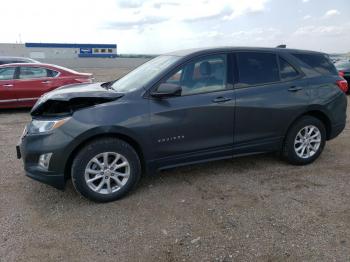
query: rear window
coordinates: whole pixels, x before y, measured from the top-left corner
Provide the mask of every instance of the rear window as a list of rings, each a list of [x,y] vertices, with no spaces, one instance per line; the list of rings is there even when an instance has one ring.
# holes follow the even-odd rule
[[[239,82],[242,86],[249,85],[258,85],[262,84],[280,81],[278,66],[277,61],[276,54],[269,53],[247,52],[238,52],[237,55],[237,59],[239,71]]]
[[[20,67],[19,79],[30,79],[47,77],[47,72],[45,68],[35,67]]]
[[[335,65],[338,71],[339,70],[349,70],[350,72],[350,62],[337,62],[339,63],[335,63]]]
[[[322,54],[309,54],[295,53],[294,56],[303,62],[311,67],[316,71],[322,74],[330,75],[337,74],[338,74],[336,69],[333,64],[326,55]]]

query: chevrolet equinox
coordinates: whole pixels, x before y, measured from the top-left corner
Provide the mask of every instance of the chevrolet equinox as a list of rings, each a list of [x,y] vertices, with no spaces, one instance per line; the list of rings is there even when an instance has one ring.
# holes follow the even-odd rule
[[[327,141],[336,137],[345,128],[347,100],[345,93],[348,87],[347,83],[339,74],[325,53],[278,48],[232,48],[190,49],[159,56],[147,62],[120,79],[109,83],[80,84],[62,87],[43,95],[31,110],[32,120],[26,127],[16,148],[18,158],[23,158],[26,175],[60,189],[64,188],[67,179],[71,178],[76,190],[93,201],[106,202],[121,198],[136,185],[142,173],[151,173],[167,168],[227,158],[269,152],[278,152],[288,162],[295,165],[309,164],[319,157]]]

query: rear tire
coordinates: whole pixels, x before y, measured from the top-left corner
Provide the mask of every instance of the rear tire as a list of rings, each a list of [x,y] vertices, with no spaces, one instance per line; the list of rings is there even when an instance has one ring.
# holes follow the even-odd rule
[[[291,164],[296,165],[306,165],[311,163],[317,159],[322,152],[326,142],[326,130],[323,122],[316,118],[311,116],[304,116],[292,125],[287,134],[285,139],[282,151],[282,157],[286,160]]]
[[[72,181],[75,188],[80,194],[89,199],[96,202],[107,202],[116,200],[121,198],[131,191],[135,187],[141,176],[141,166],[139,158],[134,148],[124,141],[116,138],[105,138],[92,141],[81,149],[73,160],[72,169]]]

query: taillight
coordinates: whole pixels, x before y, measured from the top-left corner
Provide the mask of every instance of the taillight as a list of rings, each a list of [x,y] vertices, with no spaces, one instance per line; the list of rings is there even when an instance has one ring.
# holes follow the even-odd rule
[[[342,80],[337,80],[336,83],[341,90],[345,93],[348,91],[348,84],[346,80],[344,79]]]
[[[339,71],[339,75],[340,77],[344,77],[344,71]]]

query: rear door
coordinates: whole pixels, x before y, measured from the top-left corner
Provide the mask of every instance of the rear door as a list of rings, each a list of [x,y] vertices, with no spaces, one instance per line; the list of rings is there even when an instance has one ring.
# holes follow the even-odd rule
[[[302,112],[309,102],[309,97],[305,89],[307,82],[302,78],[302,74],[298,69],[285,59],[272,52],[237,52],[235,55],[238,68],[237,75],[237,81],[235,85],[236,102],[234,148],[235,146],[235,153],[240,154],[255,152],[262,152],[279,149],[280,144],[283,140],[285,132],[290,122],[298,115]]]
[[[7,107],[16,106],[17,99],[14,90],[14,78],[16,70],[16,67],[6,67],[0,69],[0,108],[3,107],[3,108]]]
[[[48,77],[48,71],[45,67],[24,66],[20,66],[17,78],[15,81],[14,90],[15,90],[17,99],[21,106],[32,106],[41,95],[53,89],[53,85],[54,83],[52,77]]]

